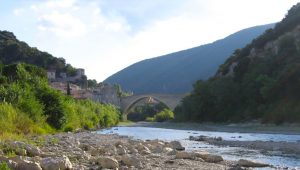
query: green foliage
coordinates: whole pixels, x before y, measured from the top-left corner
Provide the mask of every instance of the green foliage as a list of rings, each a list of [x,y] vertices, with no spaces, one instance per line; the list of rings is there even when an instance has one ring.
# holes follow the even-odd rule
[[[98,84],[96,80],[94,78],[93,80],[89,79],[88,81],[87,79],[88,87],[90,88],[94,88],[98,86]]]
[[[65,59],[61,58],[57,58],[46,52],[42,52],[40,51],[36,48],[32,48],[30,47],[24,42],[17,40],[13,33],[5,31],[0,31],[0,59],[2,63],[6,65],[10,64],[24,62],[22,63],[32,64],[41,67],[45,69],[53,69],[57,70],[58,74],[60,72],[65,72],[69,75],[75,75],[76,71],[77,70],[70,65],[71,64],[66,64],[66,63]]]
[[[124,97],[133,95],[131,94],[133,93],[123,91],[120,85],[118,84],[114,84],[114,86],[117,90],[117,95],[120,97]]]
[[[53,132],[58,130],[71,131],[81,128],[92,129],[100,127],[105,127],[114,125],[118,123],[120,114],[118,109],[110,105],[106,105],[87,100],[76,100],[68,96],[64,95],[60,92],[51,88],[48,84],[44,71],[34,66],[23,64],[12,64],[14,65],[3,66],[1,75],[6,81],[0,83],[0,135],[15,134],[41,134]]]
[[[153,117],[147,117],[145,121],[150,122],[155,122],[155,118]]]
[[[167,109],[164,109],[164,110],[158,113],[154,116],[154,118],[157,122],[161,122],[171,120],[175,119],[174,118],[174,114],[171,110]]]
[[[153,117],[158,113],[162,111],[164,109],[168,107],[166,105],[162,103],[160,103],[153,105],[154,104],[149,104],[138,106],[135,107],[133,111],[129,112],[127,116],[127,119],[133,121],[144,121],[148,118],[146,117]]]
[[[299,92],[300,82],[300,50],[298,42],[300,41],[299,36],[292,32],[300,23],[300,2],[291,9],[286,17],[272,29],[267,31],[244,48],[235,52],[220,68],[216,76],[206,81],[199,81],[195,83],[194,88],[191,94],[183,99],[182,105],[175,109],[175,118],[179,121],[191,121],[236,122],[254,120],[260,120],[266,123],[273,123],[280,124],[286,122],[300,122],[300,96]],[[229,70],[234,66],[233,75],[228,75]]]
[[[0,165],[0,170],[10,170],[10,169],[6,162],[1,162]]]
[[[44,109],[44,114],[47,118],[47,123],[53,127],[57,129],[60,129],[64,125],[66,121],[64,112],[63,101],[63,97],[60,92],[49,88],[45,88],[41,89],[38,89],[37,96],[40,101],[44,106],[45,110]]]

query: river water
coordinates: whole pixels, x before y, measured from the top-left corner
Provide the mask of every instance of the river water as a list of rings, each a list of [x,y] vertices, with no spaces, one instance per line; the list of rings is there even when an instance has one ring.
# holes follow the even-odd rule
[[[244,148],[236,147],[223,147],[211,145],[207,144],[203,142],[192,141],[188,140],[189,136],[196,136],[203,135],[211,137],[221,137],[225,140],[252,141],[260,140],[261,141],[277,141],[296,142],[300,142],[300,135],[271,134],[255,133],[243,133],[221,132],[211,131],[189,130],[183,130],[171,129],[148,127],[141,127],[136,126],[132,127],[115,127],[99,131],[98,133],[105,134],[115,134],[132,137],[136,139],[140,139],[144,140],[151,139],[149,140],[157,139],[165,141],[169,141],[176,140],[180,141],[186,148],[186,150],[205,150],[211,153],[222,155],[227,160],[249,159],[257,161],[271,164],[275,166],[282,167],[295,167],[300,169],[300,155],[283,155],[282,153],[274,152],[262,152],[258,150],[253,150]]]

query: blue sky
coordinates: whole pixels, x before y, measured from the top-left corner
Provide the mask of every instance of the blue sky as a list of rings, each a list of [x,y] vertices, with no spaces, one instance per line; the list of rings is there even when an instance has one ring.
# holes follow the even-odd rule
[[[248,27],[276,22],[280,21],[292,5],[296,4],[299,0],[176,0],[0,0],[0,30],[6,30],[14,32],[18,39],[26,42],[31,46],[50,53],[57,57],[63,57],[71,64],[85,69],[88,77],[101,81],[110,75],[129,65],[141,60],[189,48],[214,41],[222,38],[237,31]]]

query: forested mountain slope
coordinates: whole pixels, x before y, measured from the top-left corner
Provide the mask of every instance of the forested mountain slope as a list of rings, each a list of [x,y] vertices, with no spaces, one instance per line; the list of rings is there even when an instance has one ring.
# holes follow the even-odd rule
[[[147,93],[185,93],[192,90],[192,85],[199,79],[204,80],[214,75],[217,70],[219,65],[223,63],[234,51],[235,49],[243,47],[266,30],[273,27],[273,23],[268,25],[258,26],[242,30],[227,37],[212,43],[193,48],[146,60],[136,63],[122,70],[106,79],[105,82],[113,84],[115,83],[119,84],[127,91],[132,91],[136,94]]]
[[[191,95],[185,98],[182,105],[176,109],[176,116],[177,120],[194,121],[211,121],[226,122],[239,121],[260,120],[263,122],[270,122],[279,124],[285,122],[300,122],[300,31],[300,2],[290,9],[285,18],[272,29],[266,32],[241,50],[236,50],[232,55],[219,69],[215,76],[206,81],[198,81],[195,85]]]

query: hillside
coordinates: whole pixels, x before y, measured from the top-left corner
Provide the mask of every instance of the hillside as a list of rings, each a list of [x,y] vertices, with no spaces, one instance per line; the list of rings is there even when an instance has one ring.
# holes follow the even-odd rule
[[[241,50],[236,50],[232,55],[219,69],[216,75],[207,81],[199,81],[194,85],[194,89],[190,95],[183,100],[182,106],[176,108],[176,116],[177,120],[194,121],[207,121],[228,122],[258,120],[263,122],[280,124],[286,122],[300,122],[300,83],[299,79],[300,75],[300,3],[291,8],[285,18],[272,29],[266,32]]]
[[[57,90],[53,89],[48,85],[48,81],[44,69],[28,64],[16,64],[6,65],[0,64],[0,130],[0,138],[6,135],[17,135],[38,134],[51,133],[61,131],[72,131],[79,128],[91,129],[99,127],[99,126],[104,127],[115,125],[119,120],[119,112],[117,108],[111,105],[100,104],[100,103],[89,100],[76,100],[69,96],[64,95]]]
[[[16,63],[21,63],[19,62],[35,65],[43,68],[47,70],[47,69],[56,70],[57,74],[61,72],[65,72],[69,75],[74,75],[76,72],[75,68],[70,65],[71,64],[66,64],[66,62],[64,58],[57,58],[46,52],[43,52],[37,49],[38,48],[33,48],[27,45],[25,42],[19,41],[13,33],[6,31],[0,31],[0,63],[2,63],[6,65]]]
[[[145,60],[134,64],[107,78],[104,82],[113,84],[115,83],[119,84],[127,91],[132,91],[136,94],[147,93],[185,93],[192,90],[192,86],[199,78],[204,80],[215,74],[219,65],[223,63],[232,53],[235,49],[243,47],[252,40],[263,33],[266,29],[272,28],[275,24],[270,24],[268,25],[258,26],[242,30],[227,37],[221,40],[216,41],[212,43],[189,49],[154,58]]]

